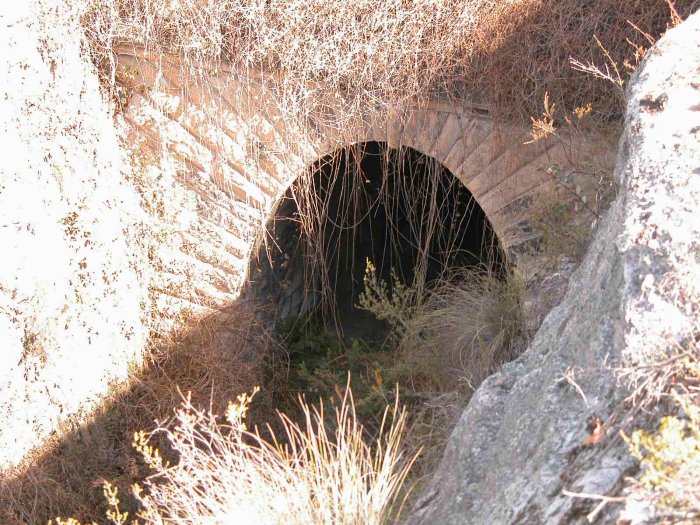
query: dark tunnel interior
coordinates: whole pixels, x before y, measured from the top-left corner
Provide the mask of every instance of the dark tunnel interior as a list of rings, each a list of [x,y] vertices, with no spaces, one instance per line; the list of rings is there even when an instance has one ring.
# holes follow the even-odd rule
[[[502,269],[503,258],[495,235],[483,211],[464,185],[436,160],[410,148],[390,149],[384,143],[368,142],[351,145],[320,159],[310,167],[306,175],[291,185],[271,218],[250,268],[247,297],[272,303],[276,310],[276,319],[282,319],[306,314],[323,316],[327,325],[331,316],[344,336],[366,337],[383,332],[383,323],[357,307],[368,260],[374,264],[377,274],[392,289],[392,276],[408,286],[420,281],[428,287],[453,269],[481,264]]]

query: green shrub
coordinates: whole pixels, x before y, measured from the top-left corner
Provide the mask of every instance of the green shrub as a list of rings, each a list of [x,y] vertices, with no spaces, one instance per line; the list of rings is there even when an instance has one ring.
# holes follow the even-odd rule
[[[360,299],[360,307],[372,312],[380,319],[386,320],[393,328],[398,346],[395,367],[404,370],[410,385],[423,384],[422,389],[455,389],[455,382],[466,382],[470,389],[475,389],[481,381],[501,364],[515,357],[515,340],[525,335],[522,305],[522,286],[514,275],[485,267],[465,268],[452,272],[451,276],[440,281],[423,294],[402,283],[394,276],[392,286],[377,278],[374,266],[368,262],[365,278],[365,288]]]
[[[631,454],[640,461],[642,473],[638,480],[633,480],[630,489],[632,497],[653,504],[657,515],[668,516],[671,522],[696,523],[700,518],[700,407],[696,394],[687,394],[675,396],[680,414],[663,417],[657,429],[652,433],[639,428],[629,436],[623,435]],[[690,357],[685,357],[681,362],[684,368],[682,372],[674,374],[679,383],[697,383],[700,378],[700,362]]]

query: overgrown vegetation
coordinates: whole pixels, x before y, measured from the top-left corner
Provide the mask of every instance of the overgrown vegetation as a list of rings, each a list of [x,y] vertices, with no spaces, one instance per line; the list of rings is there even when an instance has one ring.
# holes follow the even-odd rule
[[[603,214],[612,202],[617,192],[616,184],[613,179],[614,159],[590,155],[582,155],[572,149],[571,137],[575,136],[583,143],[592,132],[591,114],[593,109],[591,104],[576,108],[570,113],[558,109],[556,104],[550,101],[548,93],[545,93],[541,117],[531,119],[531,143],[546,139],[554,140],[561,145],[567,160],[566,167],[556,164],[546,164],[540,167],[548,175],[548,181],[540,187],[529,211],[531,224],[541,242],[538,249],[556,266],[561,256],[577,263],[582,259]],[[566,126],[562,129],[558,124],[562,120]],[[607,132],[614,137],[617,133]]]
[[[128,91],[133,72],[117,69],[111,51],[121,42],[144,46],[153,63],[167,68],[172,57],[185,65],[180,74],[209,93],[208,78],[215,73],[217,89],[232,92],[226,101],[237,112],[246,116],[251,101],[248,87],[255,86],[253,95],[267,97],[274,102],[261,110],[267,120],[282,118],[288,151],[283,154],[289,162],[303,156],[303,146],[330,132],[352,139],[374,119],[408,118],[410,108],[441,100],[484,109],[496,122],[529,122],[545,100],[545,115],[533,121],[542,138],[557,132],[560,125],[578,127],[588,133],[607,134],[613,143],[624,106],[624,85],[649,46],[662,32],[698,7],[698,1],[637,0],[626,2],[563,2],[555,0],[519,0],[515,2],[390,1],[377,4],[365,1],[334,5],[320,1],[272,2],[184,0],[174,3],[167,0],[84,0],[83,23],[93,56],[109,89]],[[543,188],[533,227],[544,237],[547,251],[579,260],[592,233],[591,226],[609,199],[611,165],[602,167],[588,160],[570,158],[575,174],[556,166],[542,166],[553,173],[550,188]],[[295,191],[303,233],[311,246],[311,271],[322,280],[329,274],[323,263],[336,247],[324,245],[321,220],[326,205],[310,177],[300,177]],[[360,216],[363,183],[359,176],[352,180],[355,190],[346,197],[344,217]],[[396,191],[412,194],[416,202],[430,202],[429,188],[411,187],[410,182]],[[396,201],[394,193],[383,197],[386,202]],[[433,209],[430,216],[434,222],[439,213]]]
[[[335,414],[334,432],[327,429],[322,405],[318,409],[302,403],[303,422],[297,423],[281,414],[284,436],[267,441],[248,429],[245,418],[257,387],[252,394],[240,394],[228,407],[224,424],[215,415],[194,406],[189,397],[185,398],[171,423],[148,434],[135,432],[133,444],[153,472],[142,485],[134,484],[131,489],[141,508],[137,519],[129,520],[129,512],[121,509],[118,490],[107,481],[104,485],[104,495],[109,507],[104,514],[113,525],[140,524],[261,523],[375,525],[386,523],[390,516],[398,518],[401,509],[396,497],[413,460],[403,457],[401,443],[405,414],[396,405],[384,411],[383,424],[372,448],[365,441],[364,431],[356,418],[351,393],[347,390]],[[177,459],[170,463],[151,442],[156,435],[167,443]],[[79,525],[79,520],[56,518],[56,525]]]
[[[182,74],[206,87],[211,74],[219,75],[215,84],[242,95],[226,97],[233,110],[245,116],[250,102],[248,85],[272,101],[267,120],[282,117],[289,147],[288,160],[303,156],[298,148],[333,129],[352,138],[373,119],[393,114],[405,119],[407,108],[438,100],[474,105],[498,121],[524,121],[540,113],[541,100],[549,98],[551,126],[565,124],[569,114],[585,110],[589,130],[619,122],[625,102],[620,90],[650,43],[680,18],[697,8],[697,1],[638,0],[627,2],[564,2],[553,0],[520,0],[516,2],[388,1],[378,5],[367,1],[332,4],[316,1],[267,3],[232,0],[219,1],[185,0],[173,3],[168,0],[83,0],[83,22],[92,54],[110,90],[127,89],[133,72],[117,69],[112,51],[121,42],[144,46],[154,63],[168,67],[169,54],[185,64]],[[563,213],[557,201],[564,196],[566,208],[575,208],[569,181],[562,185],[552,182],[551,199],[544,195],[537,224],[550,235],[549,248],[579,258],[591,230],[585,223],[596,219],[576,217],[577,223],[560,232]],[[300,202],[302,227],[307,238],[315,240],[313,263],[321,266],[330,247],[323,247],[316,219],[324,205],[308,197],[316,192],[311,181],[303,181],[295,196]],[[590,180],[574,177],[573,188],[598,184],[595,172]],[[328,269],[318,267],[317,274],[323,279]],[[348,218],[357,211],[348,201]],[[613,81],[600,82],[590,73]]]
[[[632,387],[630,398],[633,412],[643,411],[658,417],[646,418],[647,424],[642,428],[637,428],[628,436],[622,433],[631,454],[640,462],[641,472],[638,477],[627,479],[625,499],[629,502],[641,502],[649,508],[649,512],[658,523],[696,523],[700,516],[700,405],[700,355],[697,348],[697,338],[691,338],[685,346],[674,346],[675,350],[665,359],[657,363],[624,370],[622,376]],[[635,421],[644,422],[644,417]]]
[[[451,373],[458,382],[464,382],[470,390],[475,390],[483,379],[494,372],[500,365],[513,359],[522,351],[527,338],[523,305],[523,287],[518,277],[506,271],[497,272],[484,266],[454,271],[429,291],[427,298],[417,311],[412,322],[414,332],[420,333],[418,341],[404,342],[402,346],[411,354],[415,356],[417,344],[427,340],[429,349],[434,347],[437,361],[450,367]]]
[[[541,250],[550,258],[556,260],[563,255],[568,259],[577,262],[582,259],[593,236],[598,223],[616,194],[616,186],[612,178],[612,169],[597,169],[589,163],[587,166],[579,165],[577,169],[564,171],[559,165],[548,166],[545,171],[550,178],[549,185],[541,189],[531,210],[531,224],[542,240]]]
[[[381,108],[400,107],[407,101],[440,98],[473,100],[488,107],[493,114],[526,118],[537,113],[545,92],[568,110],[592,103],[597,118],[608,121],[620,118],[624,109],[615,87],[592,81],[569,65],[571,57],[584,63],[603,64],[609,58],[618,64],[634,63],[637,50],[627,42],[644,46],[647,36],[657,38],[672,21],[674,12],[686,17],[698,4],[692,0],[676,1],[672,11],[665,0],[606,1],[593,3],[550,0],[523,0],[501,3],[479,0],[464,2],[418,0],[410,3],[400,1],[329,3],[320,0],[273,3],[238,0],[180,0],[79,0],[84,10],[83,20],[94,58],[111,82],[116,73],[110,51],[116,42],[140,43],[156,53],[171,52],[180,56],[197,72],[204,74],[225,60],[234,66],[234,75],[245,75],[254,70],[284,73],[275,89],[287,115],[312,116],[322,102],[342,93],[348,106],[327,124],[344,127],[351,118]],[[630,68],[621,67],[618,73],[624,80],[630,73]]]
[[[285,351],[283,356],[272,356],[273,359],[281,359],[269,368],[274,377],[269,384],[275,389],[276,401],[281,410],[291,414],[298,410],[297,399],[300,395],[310,402],[323,402],[332,407],[342,398],[343,386],[348,380],[353,392],[355,409],[359,418],[368,430],[374,431],[381,425],[381,416],[392,396],[393,383],[385,383],[384,375],[391,372],[390,353],[379,343],[355,339],[346,342],[336,334],[330,333],[323,323],[311,317],[289,319],[277,328]]]
[[[381,427],[383,412],[398,389],[402,403],[408,408],[406,442],[408,452],[419,455],[410,475],[412,481],[420,480],[436,467],[442,448],[460,410],[483,379],[523,350],[526,340],[521,286],[514,275],[481,266],[453,271],[450,277],[428,285],[425,290],[405,283],[394,273],[390,283],[381,279],[371,261],[367,261],[363,289],[358,307],[369,311],[388,325],[385,337],[369,341],[356,338],[344,340],[313,317],[287,320],[278,328],[285,350],[272,372],[278,378],[269,384],[281,386],[276,403],[286,411],[295,411],[291,402],[299,395],[334,406],[342,397],[342,386],[347,380],[354,393],[357,415],[371,436]]]
[[[421,294],[403,283],[394,275],[391,286],[377,277],[375,267],[368,261],[364,282],[366,286],[358,305],[389,323],[401,365],[407,375],[403,383],[428,391],[456,389],[461,381],[471,391],[499,365],[513,358],[517,338],[524,336],[524,318],[522,308],[522,290],[517,278],[508,272],[484,266],[451,271]]]
[[[200,523],[211,520],[216,523],[244,522],[257,523],[292,523],[381,524],[387,521],[400,486],[411,462],[402,456],[401,439],[405,415],[395,405],[392,412],[385,411],[382,426],[373,446],[366,444],[363,428],[356,419],[351,396],[347,390],[335,412],[334,431],[328,431],[322,407],[314,409],[302,403],[301,408],[303,415],[299,424],[281,415],[284,435],[269,442],[250,432],[244,421],[250,397],[242,394],[227,410],[227,425],[220,424],[212,415],[196,410],[188,403],[178,412],[176,425],[169,429],[161,429],[180,458],[175,466],[165,465],[143,435],[137,436],[137,447],[141,449],[147,461],[156,471],[139,499],[144,508],[145,523]]]

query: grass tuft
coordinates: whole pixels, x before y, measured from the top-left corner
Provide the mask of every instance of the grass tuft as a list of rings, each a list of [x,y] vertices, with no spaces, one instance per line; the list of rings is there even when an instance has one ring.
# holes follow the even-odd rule
[[[180,458],[175,465],[166,465],[155,450],[149,446],[144,435],[137,435],[137,445],[155,471],[137,495],[144,510],[141,514],[145,524],[257,523],[264,524],[300,524],[321,523],[369,525],[385,523],[392,511],[398,512],[396,497],[411,463],[402,454],[401,441],[406,415],[396,406],[384,412],[384,425],[372,448],[367,444],[362,426],[357,421],[351,393],[348,389],[342,403],[335,411],[334,425],[330,428],[326,425],[323,404],[318,409],[301,402],[302,419],[299,424],[282,415],[283,435],[268,442],[247,428],[245,417],[252,396],[243,395],[227,410],[227,423],[220,423],[212,413],[198,409],[185,399],[172,424],[159,428],[153,435],[162,434]]]
[[[484,267],[461,269],[442,281],[429,292],[427,299],[419,308],[411,322],[413,330],[421,335],[421,339],[433,347],[443,361],[451,364],[464,382],[474,389],[500,365],[517,357],[519,347],[517,341],[525,336],[525,330],[521,282],[512,274],[501,275]]]

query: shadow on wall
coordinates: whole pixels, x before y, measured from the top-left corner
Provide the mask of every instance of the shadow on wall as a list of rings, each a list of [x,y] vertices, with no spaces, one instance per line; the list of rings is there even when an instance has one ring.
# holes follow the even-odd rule
[[[10,525],[46,523],[57,516],[77,518],[83,522],[103,522],[107,507],[102,491],[102,480],[107,480],[120,489],[122,508],[133,516],[137,505],[131,494],[131,484],[143,481],[151,472],[132,445],[134,432],[154,430],[157,421],[163,422],[171,418],[186,393],[190,393],[193,404],[216,414],[224,414],[229,401],[261,384],[265,357],[275,342],[261,324],[252,305],[240,302],[196,322],[188,323],[191,327],[152,347],[145,368],[134,373],[127,384],[115,387],[109,400],[85,424],[66,428],[27,458],[21,465],[0,481],[0,523]],[[250,411],[252,424],[274,421],[275,413],[270,402],[272,392],[262,391],[256,398]],[[156,446],[167,453],[165,443],[156,441]]]

